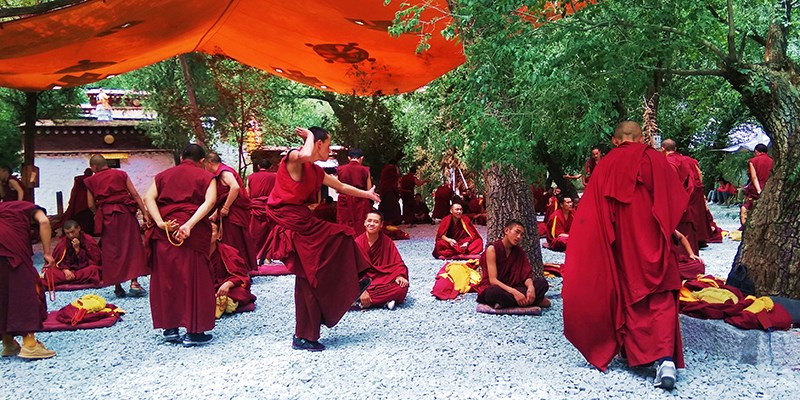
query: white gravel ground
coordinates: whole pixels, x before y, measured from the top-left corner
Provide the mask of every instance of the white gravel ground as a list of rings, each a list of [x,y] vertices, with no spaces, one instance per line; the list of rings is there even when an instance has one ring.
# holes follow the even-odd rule
[[[591,368],[563,336],[559,279],[552,279],[550,293],[554,306],[539,317],[476,314],[474,293],[446,303],[430,296],[435,274],[443,262],[430,258],[435,227],[428,225],[408,229],[414,239],[396,242],[411,272],[411,288],[408,301],[397,309],[351,312],[333,329],[323,329],[322,340],[329,349],[320,353],[291,350],[290,343],[294,324],[293,277],[256,277],[253,288],[258,298],[256,311],[221,319],[214,330],[215,342],[205,347],[189,349],[162,343],[161,332],[152,329],[148,298],[119,300],[114,302],[129,313],[112,328],[38,334],[39,338],[59,353],[54,359],[30,362],[15,358],[0,359],[0,399],[90,399],[94,398],[225,399],[277,398],[284,399],[351,398],[498,399],[647,399],[651,398],[778,399],[800,398],[800,371],[739,365],[730,360],[686,350],[687,369],[680,371],[676,390],[670,393],[652,387],[652,369],[631,369],[615,360],[606,374]],[[701,252],[710,273],[725,277],[739,242],[726,241]],[[729,230],[738,226],[736,208],[712,207],[720,226]],[[49,310],[56,310],[86,292],[60,292],[56,301],[49,304]],[[543,250],[544,261],[563,262],[563,254]],[[112,288],[93,291],[114,301]]]

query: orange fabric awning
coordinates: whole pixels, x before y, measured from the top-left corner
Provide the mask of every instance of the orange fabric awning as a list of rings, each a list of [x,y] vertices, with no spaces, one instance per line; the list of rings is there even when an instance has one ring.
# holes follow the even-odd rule
[[[437,33],[451,20],[442,18],[431,30],[430,50],[420,55],[415,53],[420,37],[408,33],[398,38],[389,37],[387,31],[401,2],[393,1],[385,8],[383,0],[301,0],[287,1],[265,0],[90,0],[76,5],[0,25],[0,86],[32,91],[86,84],[129,71],[184,53],[195,51],[225,55],[245,64],[315,87],[341,93],[371,94],[378,91],[389,94],[413,91],[464,62],[461,43],[445,40]],[[446,9],[446,1],[440,0],[436,6]],[[436,13],[430,7],[426,13]],[[423,21],[430,18],[423,13]]]

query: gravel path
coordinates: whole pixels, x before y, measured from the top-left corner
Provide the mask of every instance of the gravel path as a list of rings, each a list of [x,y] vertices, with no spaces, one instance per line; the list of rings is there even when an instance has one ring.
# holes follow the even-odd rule
[[[800,398],[800,371],[743,365],[707,354],[686,350],[687,369],[680,371],[677,389],[670,393],[651,387],[652,369],[631,369],[615,360],[606,374],[591,368],[563,336],[559,279],[552,279],[550,293],[554,306],[539,317],[483,315],[475,312],[475,293],[444,303],[429,294],[441,262],[430,257],[436,227],[428,225],[410,229],[413,239],[396,242],[411,272],[409,300],[397,309],[351,312],[333,329],[323,329],[322,340],[329,349],[320,353],[294,351],[289,347],[294,325],[293,277],[255,277],[253,289],[258,298],[256,312],[222,318],[214,331],[215,342],[209,346],[189,349],[162,343],[160,332],[152,329],[148,299],[121,299],[114,302],[129,313],[112,328],[68,332],[44,333],[37,336],[59,354],[53,359],[27,363],[16,357],[0,360],[0,398],[29,399],[157,398],[162,399],[274,398],[291,399],[347,398],[504,399],[647,399],[651,398],[782,399]],[[738,242],[725,241],[701,252],[710,273],[726,276]],[[721,227],[731,229],[738,226],[736,208],[714,207],[713,211]],[[48,309],[56,310],[86,292],[61,292]],[[544,261],[563,262],[563,254],[543,250]],[[113,288],[92,291],[113,300]],[[149,278],[141,281],[148,288]]]

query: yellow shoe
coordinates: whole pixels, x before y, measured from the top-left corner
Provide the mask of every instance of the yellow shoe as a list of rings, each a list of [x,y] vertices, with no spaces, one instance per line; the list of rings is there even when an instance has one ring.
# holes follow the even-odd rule
[[[47,349],[42,342],[38,341],[37,342],[36,346],[32,348],[26,346],[22,346],[20,351],[18,355],[20,358],[31,359],[43,359],[50,358],[56,355],[55,351]]]
[[[21,347],[18,342],[14,340],[12,345],[8,346],[4,344],[3,343],[2,350],[2,357],[10,357],[18,355],[20,353]]]

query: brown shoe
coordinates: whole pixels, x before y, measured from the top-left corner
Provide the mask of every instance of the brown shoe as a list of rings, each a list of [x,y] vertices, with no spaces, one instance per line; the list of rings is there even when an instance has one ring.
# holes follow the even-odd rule
[[[17,355],[20,353],[21,347],[18,342],[14,340],[12,345],[8,346],[4,344],[3,343],[2,350],[2,357],[12,357]]]
[[[32,348],[26,346],[22,346],[18,356],[25,359],[43,359],[50,358],[56,355],[55,351],[47,349],[41,341],[37,341],[36,346]]]

